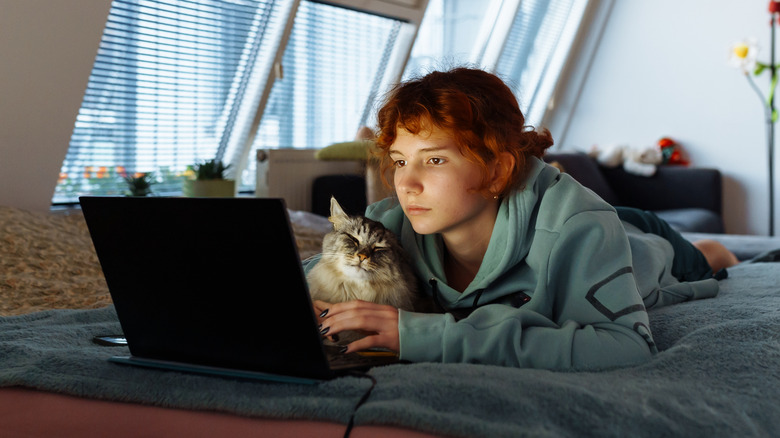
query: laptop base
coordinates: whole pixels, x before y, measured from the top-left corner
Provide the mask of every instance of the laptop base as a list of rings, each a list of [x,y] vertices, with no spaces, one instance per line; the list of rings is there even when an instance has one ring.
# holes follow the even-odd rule
[[[310,384],[315,384],[325,381],[319,379],[290,376],[244,370],[217,367],[153,359],[143,358],[132,356],[112,356],[108,360],[113,363],[172,371],[201,374],[215,376],[243,379],[269,381],[285,383]]]

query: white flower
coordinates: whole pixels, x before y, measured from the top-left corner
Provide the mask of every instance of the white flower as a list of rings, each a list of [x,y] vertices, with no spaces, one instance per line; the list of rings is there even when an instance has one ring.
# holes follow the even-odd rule
[[[759,48],[756,38],[749,38],[733,44],[730,47],[729,63],[733,66],[740,69],[743,73],[748,74],[754,71],[756,67],[757,59]]]

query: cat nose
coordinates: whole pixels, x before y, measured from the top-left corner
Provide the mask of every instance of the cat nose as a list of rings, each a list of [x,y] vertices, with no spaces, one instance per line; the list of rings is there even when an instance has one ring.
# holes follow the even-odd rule
[[[368,257],[368,255],[362,253],[358,253],[357,255],[361,262],[367,259]]]

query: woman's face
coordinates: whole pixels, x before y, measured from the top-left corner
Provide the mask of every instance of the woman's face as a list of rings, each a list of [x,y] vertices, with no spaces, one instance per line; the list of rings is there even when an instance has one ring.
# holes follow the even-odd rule
[[[444,236],[477,237],[484,232],[491,233],[495,220],[498,203],[498,199],[486,199],[480,192],[483,176],[482,169],[474,163],[467,160],[460,152],[453,138],[445,131],[435,128],[430,132],[425,132],[415,135],[399,127],[395,141],[390,149],[389,155],[395,166],[394,183],[399,200],[404,212],[417,233],[422,234],[440,233]]]

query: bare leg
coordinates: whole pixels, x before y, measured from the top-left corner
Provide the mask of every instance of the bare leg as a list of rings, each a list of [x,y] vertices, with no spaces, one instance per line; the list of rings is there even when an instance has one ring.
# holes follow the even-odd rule
[[[719,242],[711,239],[705,239],[692,242],[695,247],[701,251],[714,273],[716,273],[722,269],[730,267],[740,262],[735,255]]]

